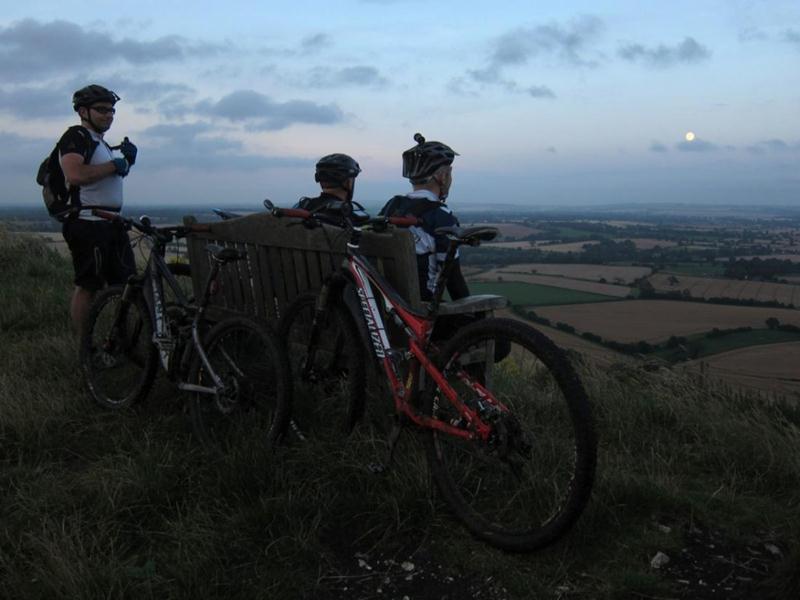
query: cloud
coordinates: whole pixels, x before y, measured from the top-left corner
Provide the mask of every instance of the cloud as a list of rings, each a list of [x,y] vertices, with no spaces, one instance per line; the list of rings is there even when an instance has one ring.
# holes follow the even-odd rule
[[[86,69],[120,60],[136,65],[147,65],[168,61],[179,61],[195,56],[206,56],[219,54],[225,50],[223,46],[202,42],[192,42],[180,36],[165,36],[152,41],[139,41],[128,38],[117,40],[105,33],[88,29],[67,21],[61,20],[44,23],[29,18],[5,27],[0,27],[0,79],[14,82],[40,80],[44,76],[49,76],[71,71],[78,65]]]
[[[300,43],[301,52],[307,54],[314,53],[324,48],[329,47],[333,44],[333,39],[328,34],[322,33],[317,33],[303,38]]]
[[[375,67],[360,65],[358,66],[346,67],[338,69],[331,69],[320,67],[313,69],[309,77],[309,87],[325,88],[349,86],[384,88],[388,83],[387,79],[381,76],[379,71]]]
[[[739,41],[742,42],[765,41],[770,37],[766,33],[759,29],[753,27],[749,27],[744,29],[740,30],[738,37]]]
[[[592,68],[598,66],[598,62],[590,57],[590,46],[597,39],[604,28],[602,20],[594,16],[583,16],[564,25],[558,23],[511,30],[492,41],[486,67],[467,70],[465,77],[458,77],[451,80],[449,88],[452,92],[463,95],[472,95],[476,93],[468,88],[470,82],[479,86],[498,86],[510,92],[525,94],[537,99],[551,99],[557,96],[549,87],[542,85],[522,85],[505,75],[506,70],[524,65],[537,58],[549,58],[572,67]]]
[[[553,154],[557,154],[557,150],[556,147],[552,146],[550,146],[546,148],[546,150],[547,152]]]
[[[206,122],[195,122],[190,124],[171,125],[165,124],[153,126],[142,131],[137,142],[139,146],[141,160],[137,159],[137,168],[145,167],[154,170],[177,168],[198,169],[204,171],[232,170],[249,171],[266,168],[279,167],[307,167],[314,162],[306,158],[259,155],[247,152],[240,141],[210,133],[219,131],[218,127]]]
[[[538,98],[552,99],[556,97],[555,93],[549,88],[545,86],[532,86],[526,89],[526,91],[531,97]]]
[[[667,153],[669,149],[665,145],[659,142],[654,141],[650,146],[649,151],[657,153]]]
[[[753,154],[762,155],[769,152],[774,153],[785,153],[800,152],[800,141],[793,144],[780,139],[775,138],[758,142],[745,148],[749,152]]]
[[[697,138],[692,141],[682,141],[674,145],[676,149],[682,152],[694,152],[698,153],[713,152],[720,149],[717,145],[707,141],[698,139]]]
[[[787,43],[794,45],[800,51],[800,32],[796,31],[792,29],[788,29],[783,33],[782,40]]]
[[[681,43],[672,47],[661,44],[654,47],[646,47],[640,44],[631,44],[621,47],[618,51],[619,56],[625,60],[632,62],[638,62],[656,68],[665,68],[674,66],[681,63],[686,64],[697,63],[708,59],[711,55],[711,51],[691,37],[686,37]]]
[[[250,127],[259,130],[280,130],[296,123],[308,123],[328,125],[344,121],[344,112],[335,104],[320,104],[303,100],[291,100],[287,102],[276,102],[269,97],[252,90],[239,90],[225,96],[216,102],[204,101],[194,107],[198,113],[226,119],[235,122],[247,122]]]
[[[554,24],[525,28],[520,28],[507,32],[495,40],[490,58],[490,68],[498,68],[508,66],[525,64],[531,59],[543,56],[554,57],[567,65],[581,67],[596,67],[598,62],[587,57],[588,46],[599,36],[604,27],[602,20],[595,16],[582,16],[565,26]]]

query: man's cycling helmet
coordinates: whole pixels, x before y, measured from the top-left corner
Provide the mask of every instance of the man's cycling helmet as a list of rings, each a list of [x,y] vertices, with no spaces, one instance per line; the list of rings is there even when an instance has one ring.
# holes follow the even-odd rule
[[[438,141],[426,141],[422,134],[418,133],[413,136],[417,145],[403,152],[403,177],[408,178],[414,184],[424,183],[441,167],[451,165],[458,153],[448,146]]]
[[[335,153],[323,157],[316,163],[315,181],[328,184],[341,185],[348,179],[357,177],[361,170],[359,164],[351,157],[345,154]]]
[[[77,90],[73,95],[73,105],[75,112],[80,107],[89,107],[100,102],[107,102],[113,105],[121,98],[114,92],[100,85],[93,84]]]

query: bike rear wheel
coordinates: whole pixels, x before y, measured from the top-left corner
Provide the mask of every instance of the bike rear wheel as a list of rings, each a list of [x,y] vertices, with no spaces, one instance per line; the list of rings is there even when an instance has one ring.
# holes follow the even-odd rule
[[[279,335],[286,347],[295,388],[293,407],[294,426],[301,437],[308,434],[315,437],[326,434],[349,434],[363,413],[366,372],[364,354],[352,316],[342,304],[332,302],[319,317],[316,332],[312,332],[317,296],[308,293],[298,297],[290,304],[280,322]]]
[[[147,395],[154,381],[158,359],[156,347],[152,344],[152,325],[144,299],[135,289],[127,300],[123,298],[124,287],[114,286],[103,289],[97,294],[89,312],[81,337],[79,360],[86,384],[90,394],[97,403],[107,408],[120,409],[139,401]]]
[[[210,330],[203,340],[203,347],[211,367],[226,386],[221,394],[194,393],[190,406],[193,428],[198,438],[207,447],[224,451],[248,438],[254,438],[257,443],[270,447],[278,440],[289,418],[291,398],[291,382],[285,354],[274,334],[261,325],[249,319],[237,317],[221,321]],[[188,381],[213,388],[214,382],[199,356],[195,356]]]
[[[437,365],[460,399],[493,428],[487,440],[468,440],[432,429],[426,446],[429,464],[440,491],[457,516],[476,537],[500,548],[515,551],[529,551],[546,546],[559,538],[575,523],[589,499],[596,462],[596,441],[590,406],[580,381],[564,353],[542,334],[521,322],[504,319],[486,319],[463,328],[441,350]],[[430,383],[424,393],[424,409],[427,414],[466,431],[473,430],[435,383]],[[485,398],[480,393],[481,387],[488,391]]]

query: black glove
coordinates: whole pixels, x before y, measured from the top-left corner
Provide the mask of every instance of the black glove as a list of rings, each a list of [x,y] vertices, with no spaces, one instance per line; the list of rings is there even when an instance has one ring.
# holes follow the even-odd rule
[[[120,151],[127,161],[130,166],[134,166],[137,154],[137,148],[126,136],[119,146]]]
[[[114,165],[117,175],[124,177],[128,174],[130,166],[125,158],[114,158],[112,161]]]

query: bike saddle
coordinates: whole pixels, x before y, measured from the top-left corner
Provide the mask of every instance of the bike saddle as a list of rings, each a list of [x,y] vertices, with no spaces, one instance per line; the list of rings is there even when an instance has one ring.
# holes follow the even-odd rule
[[[224,263],[226,263],[244,258],[246,256],[245,252],[234,248],[220,246],[216,244],[208,244],[205,249],[210,253],[214,260]]]
[[[453,226],[449,226],[434,229],[435,234],[442,234],[461,243],[472,244],[476,244],[482,241],[491,241],[497,236],[498,232],[497,228],[483,226],[464,228]]]

